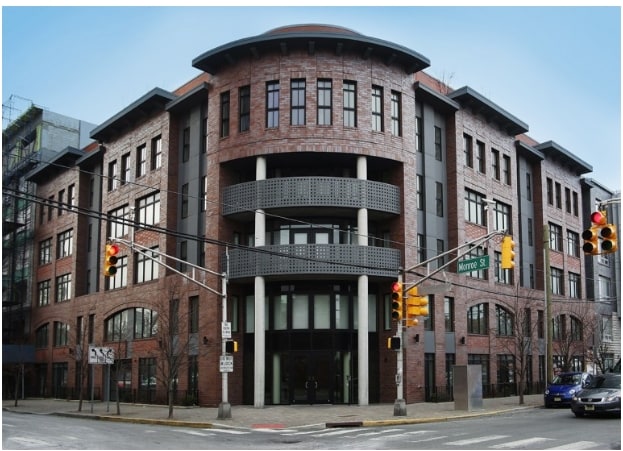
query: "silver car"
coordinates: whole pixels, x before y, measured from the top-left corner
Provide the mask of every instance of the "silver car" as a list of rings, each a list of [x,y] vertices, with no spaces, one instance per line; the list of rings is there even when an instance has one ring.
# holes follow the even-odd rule
[[[576,417],[581,417],[587,414],[618,414],[620,417],[621,407],[621,375],[616,373],[606,373],[594,377],[588,386],[574,395],[571,400],[571,409]]]

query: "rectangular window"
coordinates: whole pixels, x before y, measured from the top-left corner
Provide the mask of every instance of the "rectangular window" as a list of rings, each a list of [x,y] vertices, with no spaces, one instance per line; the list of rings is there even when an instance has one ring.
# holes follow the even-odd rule
[[[60,190],[58,194],[58,216],[61,216],[63,213],[64,206],[64,202],[65,190]]]
[[[159,169],[162,165],[162,142],[161,135],[152,139],[151,144],[151,170]]]
[[[56,277],[55,281],[56,287],[56,295],[55,302],[59,303],[64,302],[70,300],[71,292],[71,274],[69,273]]]
[[[503,162],[502,160],[503,166],[502,170],[503,174],[503,182],[507,185],[511,185],[511,160],[509,156],[505,155],[503,155]]]
[[[182,218],[186,218],[188,217],[189,209],[189,184],[187,183],[182,185],[181,192],[181,216]]]
[[[416,177],[416,206],[418,210],[424,210],[425,204],[425,196],[424,177],[418,174]]]
[[[136,252],[136,283],[141,283],[157,279],[158,275],[159,264],[156,262],[159,258],[158,254],[147,250]],[[158,251],[158,246],[154,247],[150,249]]]
[[[513,285],[513,277],[514,271],[510,269],[503,269],[501,265],[501,252],[495,252],[495,263],[494,265],[496,277],[496,282],[502,284]]]
[[[137,148],[136,153],[137,168],[136,175],[137,178],[146,175],[147,171],[147,149],[146,144],[143,144]]]
[[[402,134],[401,101],[401,94],[395,91],[391,91],[391,131],[392,135],[400,137]]]
[[[581,296],[581,279],[579,274],[575,273],[569,272],[569,297],[579,299]]]
[[[57,258],[63,258],[72,255],[73,243],[73,230],[72,229],[59,233],[57,237]]]
[[[418,261],[421,263],[426,261],[427,259],[426,239],[424,234],[418,234],[417,237],[417,243]]]
[[[444,302],[445,332],[454,332],[455,328],[455,317],[454,302],[454,298],[445,296],[444,298]]]
[[[38,283],[38,301],[37,305],[41,306],[50,305],[51,284],[51,280],[45,280]]]
[[[466,221],[485,226],[487,226],[487,217],[485,207],[487,205],[484,200],[484,196],[472,190],[466,189],[465,194],[465,199],[464,212]]]
[[[537,337],[541,339],[544,338],[545,334],[545,322],[544,311],[538,309],[537,314]]]
[[[153,336],[156,330],[158,317],[157,312],[146,308],[134,308],[134,338],[136,339],[149,338]],[[166,330],[170,337],[175,335],[176,316],[174,309],[171,309],[169,313],[168,324],[169,330]],[[171,300],[171,304],[175,306],[176,300]]]
[[[440,239],[436,240],[437,245],[436,247],[437,255],[442,255],[445,251],[445,245],[444,240]],[[442,268],[445,263],[445,256],[444,256],[437,258],[437,268]]]
[[[573,206],[572,204],[573,210],[573,215],[577,217],[578,215],[578,193],[574,191],[572,194],[572,200]]]
[[[230,95],[229,91],[221,93],[220,98],[220,137],[224,138],[229,136],[230,112]]]
[[[438,161],[442,161],[442,131],[440,127],[436,126],[434,127],[435,151],[435,159]]]
[[[486,171],[486,164],[485,147],[485,143],[477,140],[476,145],[476,164],[478,172],[484,174]]]
[[[495,214],[495,230],[505,230],[509,233],[512,233],[511,211],[511,207],[508,205],[500,202],[496,202],[494,214]]]
[[[190,158],[190,127],[186,127],[183,129],[182,136],[182,153],[181,151],[182,157],[182,162],[188,162]]]
[[[280,90],[280,86],[278,81],[271,81],[266,83],[266,128],[275,128],[279,126],[279,103],[280,101],[279,97]]]
[[[530,173],[526,173],[526,199],[529,201],[533,200],[532,199],[532,186],[531,175]]]
[[[435,183],[436,187],[436,213],[438,217],[443,217],[444,215],[444,204],[443,191],[443,187],[442,183],[438,182]]]
[[[189,299],[189,333],[198,333],[199,329],[199,296],[190,296]]]
[[[139,391],[145,391],[143,390],[151,391],[156,391],[157,381],[157,369],[156,358],[151,357],[149,358],[139,358],[139,381],[140,385],[139,387]]]
[[[470,168],[473,168],[473,140],[470,135],[463,133],[463,142],[465,162],[465,165]]]
[[[108,191],[111,191],[117,188],[118,188],[118,183],[119,183],[117,170],[118,171],[117,165],[117,161],[115,160],[110,162],[109,161],[108,170]]]
[[[179,262],[179,271],[183,273],[187,271],[187,265],[183,262],[187,262],[188,260],[188,243],[186,240],[180,241],[179,258],[182,262]]]
[[[121,185],[125,185],[131,181],[131,162],[130,153],[122,155],[121,162]]]
[[[317,80],[317,125],[332,125],[332,80]]]
[[[250,101],[250,86],[247,85],[239,88],[239,131],[242,132],[248,131],[250,128],[250,110],[251,106]]]
[[[564,295],[564,280],[563,271],[557,268],[551,267],[551,279],[552,293],[558,295]]]
[[[527,218],[527,231],[528,245],[532,247],[534,242],[533,220],[532,218],[531,218]]]
[[[76,206],[76,201],[75,184],[70,184],[68,187],[68,197],[67,199],[68,209],[71,210]]]
[[[207,209],[207,201],[208,181],[207,176],[203,176],[201,186],[202,186],[201,197],[200,207],[200,211],[205,212]]]
[[[55,203],[55,198],[54,196],[50,196],[48,199],[48,222],[52,220],[53,216],[54,207]]]
[[[498,305],[496,305],[497,333],[498,336],[510,336],[514,335],[513,325],[514,319],[513,315],[507,310]]]
[[[561,252],[563,251],[562,227],[558,225],[550,223],[549,225],[550,233],[550,249]]]
[[[561,209],[562,209],[562,201],[561,184],[557,182],[555,182],[555,192],[556,208]]]
[[[306,100],[305,95],[306,83],[304,79],[295,79],[291,81],[290,91],[291,103],[291,112],[290,125],[305,125],[305,118]]]
[[[479,304],[469,308],[467,314],[467,325],[468,333],[473,334],[486,335],[488,332],[488,304],[484,303]]]
[[[69,325],[61,322],[55,321],[54,324],[54,338],[53,345],[54,347],[67,346],[68,344],[68,339]]]
[[[567,230],[567,254],[576,257],[580,257],[580,245],[579,234],[570,230]]]
[[[344,127],[357,127],[357,100],[356,82],[352,81],[344,81],[343,86],[343,91]]]
[[[108,217],[108,237],[113,238],[121,238],[129,233],[130,209],[128,205],[126,205],[109,212]]]
[[[371,108],[372,120],[372,131],[380,132],[384,131],[383,122],[383,88],[378,86],[372,86]]]
[[[423,152],[424,148],[423,133],[422,116],[416,116],[416,120],[415,124],[416,130],[415,129],[416,137],[416,151],[419,152]]]
[[[154,225],[160,223],[160,192],[154,193],[138,200],[137,205],[138,215],[137,219],[139,227],[146,225]]]
[[[547,201],[549,205],[553,205],[554,201],[553,188],[553,181],[549,176],[546,180]]]
[[[494,179],[499,181],[500,179],[500,152],[496,149],[491,149],[492,163],[492,170]]]
[[[49,328],[47,323],[36,330],[35,343],[36,348],[48,348],[49,332]]]
[[[39,265],[43,265],[46,264],[51,263],[52,259],[51,255],[52,249],[52,238],[48,238],[40,242],[39,249]]]
[[[569,188],[565,188],[565,208],[566,212],[570,214],[571,212],[571,192]]]

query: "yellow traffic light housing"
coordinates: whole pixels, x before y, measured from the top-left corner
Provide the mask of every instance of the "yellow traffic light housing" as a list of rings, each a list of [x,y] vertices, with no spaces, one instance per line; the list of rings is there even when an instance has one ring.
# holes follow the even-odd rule
[[[582,249],[585,254],[593,255],[597,255],[599,252],[599,245],[598,241],[600,229],[600,227],[594,226],[583,231],[582,236],[584,243]]]
[[[392,291],[391,297],[392,299],[392,319],[399,321],[403,318],[403,287],[401,282],[396,281],[392,283],[391,289]]]
[[[400,337],[396,336],[392,336],[394,337],[388,337],[387,344],[387,348],[393,350],[400,350],[401,346],[401,341]]]
[[[416,326],[419,322],[417,318],[419,316],[428,316],[429,311],[428,307],[429,301],[427,296],[419,296],[417,287],[413,287],[407,291],[407,311],[406,326],[409,327]]]
[[[502,269],[513,269],[515,265],[514,259],[515,255],[514,249],[515,243],[510,235],[505,235],[502,240],[501,257],[501,265]]]
[[[119,246],[115,244],[106,244],[105,249],[104,261],[103,266],[103,272],[106,277],[111,277],[115,275],[117,271],[116,265],[118,261],[117,255],[119,252]]]
[[[600,234],[602,238],[601,249],[603,253],[610,253],[615,252],[618,248],[617,239],[617,235],[616,226],[612,224],[607,224],[601,228]]]
[[[228,353],[233,353],[238,352],[238,343],[237,341],[229,340],[225,342],[225,352]]]

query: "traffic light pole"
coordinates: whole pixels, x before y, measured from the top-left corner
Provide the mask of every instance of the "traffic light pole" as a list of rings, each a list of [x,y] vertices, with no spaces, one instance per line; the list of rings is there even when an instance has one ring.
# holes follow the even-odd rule
[[[226,339],[224,331],[227,320],[227,288],[229,268],[229,262],[228,253],[226,253],[227,259],[226,272],[222,273],[218,273],[150,248],[140,245],[135,242],[117,238],[111,238],[111,241],[118,242],[125,245],[132,250],[138,249],[143,252],[145,256],[153,261],[216,295],[221,297],[222,303],[222,316],[221,335],[222,343],[221,350],[222,352],[221,357],[226,356]],[[192,277],[161,261],[160,257],[173,260],[197,270],[221,277],[222,283],[222,287],[220,292],[199,281]],[[231,406],[228,400],[228,372],[221,370],[222,378],[222,401],[218,407],[218,419],[222,419],[231,418]],[[153,257],[154,253],[159,257]]]
[[[403,375],[404,343],[403,318],[400,318],[397,322],[397,327],[396,336],[400,338],[400,347],[397,352],[397,366],[395,378],[397,389],[396,399],[394,405],[394,416],[406,416],[406,403],[404,397],[404,380]],[[398,280],[402,285],[403,276],[399,274]]]

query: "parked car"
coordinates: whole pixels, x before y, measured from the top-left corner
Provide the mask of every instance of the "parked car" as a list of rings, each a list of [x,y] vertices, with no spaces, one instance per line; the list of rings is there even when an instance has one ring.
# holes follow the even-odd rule
[[[589,373],[579,372],[565,372],[554,377],[553,381],[549,384],[544,393],[544,403],[546,408],[557,406],[569,406],[573,395],[580,391],[582,388],[590,383],[592,377]]]
[[[620,415],[621,411],[621,377],[620,373],[607,373],[593,377],[589,385],[574,395],[571,402],[571,408],[576,417],[581,417],[587,414],[602,414],[607,413]]]

